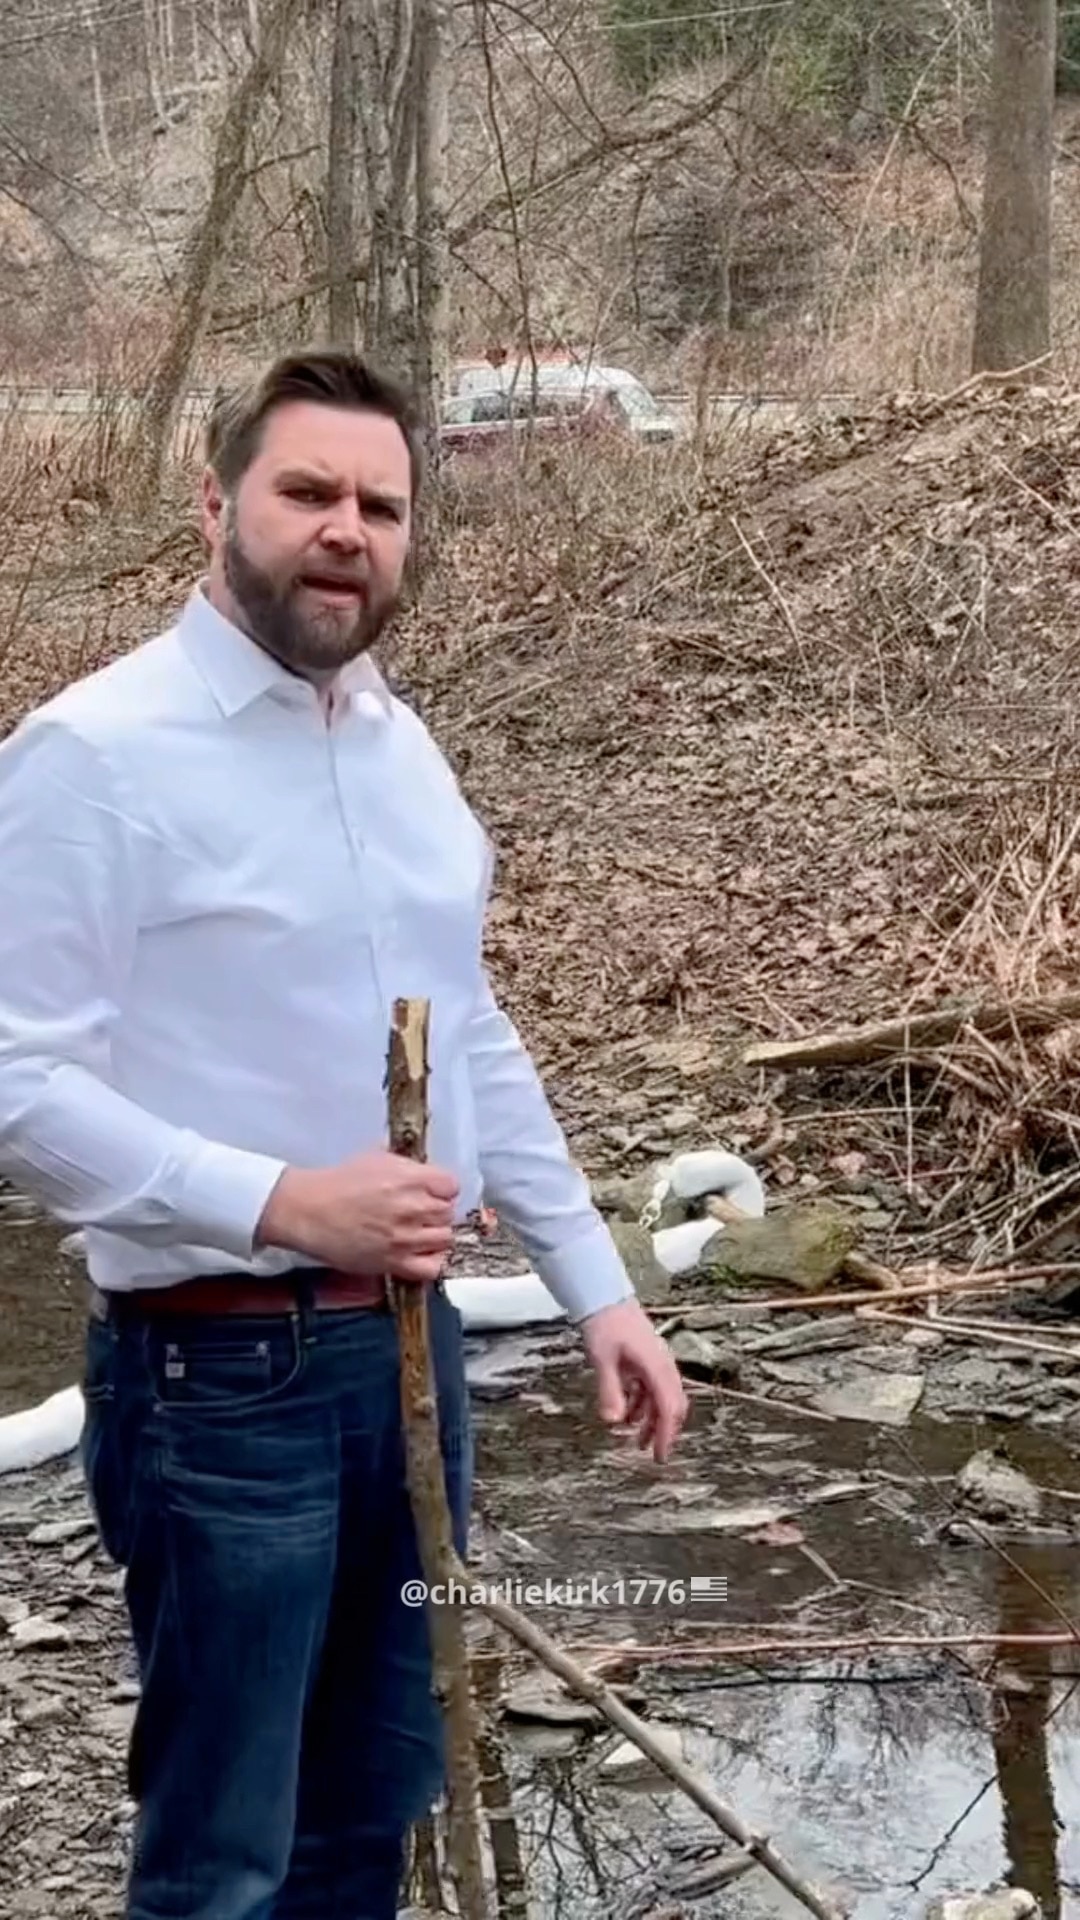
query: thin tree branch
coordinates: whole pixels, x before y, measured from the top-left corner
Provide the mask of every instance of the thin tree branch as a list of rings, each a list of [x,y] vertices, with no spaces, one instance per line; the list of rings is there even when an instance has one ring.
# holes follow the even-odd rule
[[[553,164],[525,188],[516,187],[511,190],[518,209],[527,201],[564,186],[612,156],[626,157],[658,148],[685,135],[714,115],[742,85],[759,59],[756,55],[702,99],[659,127],[613,129],[587,143],[568,159]],[[235,331],[256,321],[264,321],[326,291],[329,276],[324,272],[271,301],[252,303],[219,317],[211,329],[216,335]],[[511,211],[505,188],[499,190],[448,234],[448,244],[457,253],[501,215]],[[353,279],[361,283],[367,279],[367,261],[361,261],[353,267]]]

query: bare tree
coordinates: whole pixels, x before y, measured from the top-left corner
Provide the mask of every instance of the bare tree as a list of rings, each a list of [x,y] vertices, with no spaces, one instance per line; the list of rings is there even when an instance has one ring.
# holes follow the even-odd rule
[[[450,335],[449,248],[447,218],[449,129],[448,63],[450,20],[449,0],[417,0],[415,33],[416,111],[416,223],[417,245],[415,347],[414,374],[430,427],[438,423],[449,375]]]
[[[291,34],[304,0],[276,0],[264,13],[259,41],[252,61],[229,102],[218,131],[214,155],[211,190],[206,208],[189,242],[178,289],[176,311],[169,340],[149,386],[142,417],[138,483],[143,499],[156,498],[188,374],[204,327],[217,269],[243,192],[250,163],[250,149],[260,107],[281,70]]]
[[[416,96],[414,65],[414,11],[412,0],[358,0],[358,39],[360,62],[358,93],[370,228],[365,294],[364,335],[367,349],[403,373],[411,362],[413,341],[413,299],[409,265],[415,154]]]
[[[1056,0],[993,0],[993,58],[973,360],[974,370],[1024,368],[1047,354],[1050,348],[1052,137],[1056,43]]]
[[[326,220],[329,281],[328,300],[329,337],[335,345],[351,349],[355,345],[357,310],[354,267],[357,253],[356,176],[358,130],[357,89],[358,74],[357,51],[358,0],[337,0],[334,16],[326,186]]]
[[[111,150],[97,34],[97,18],[93,0],[83,0],[83,17],[87,34],[92,88],[99,145],[103,163],[109,171],[113,170],[113,158]]]

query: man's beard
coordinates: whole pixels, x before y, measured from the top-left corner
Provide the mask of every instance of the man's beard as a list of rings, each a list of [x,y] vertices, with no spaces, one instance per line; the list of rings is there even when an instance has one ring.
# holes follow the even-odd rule
[[[234,524],[226,531],[223,556],[225,578],[234,601],[252,638],[284,666],[298,673],[333,673],[372,647],[396,609],[396,599],[359,598],[354,609],[328,606],[304,612],[298,602],[301,575],[281,583],[255,564],[245,552]],[[328,567],[328,573],[348,571]]]

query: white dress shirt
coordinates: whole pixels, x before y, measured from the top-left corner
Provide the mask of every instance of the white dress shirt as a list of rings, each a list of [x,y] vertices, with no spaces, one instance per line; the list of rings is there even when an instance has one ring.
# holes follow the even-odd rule
[[[89,1274],[103,1289],[152,1286],[219,1269],[275,1274],[299,1263],[298,1254],[253,1246],[264,1204],[285,1166],[324,1167],[387,1143],[385,1064],[393,999],[425,995],[431,1001],[429,1158],[459,1178],[461,1218],[484,1197],[516,1232],[542,1280],[573,1320],[633,1294],[622,1263],[552,1115],[526,1050],[490,992],[480,949],[492,865],[487,839],[423,723],[391,695],[367,656],[341,675],[329,717],[310,683],[289,673],[217,612],[197,588],[175,627],[58,694],[0,744],[0,1170],[63,1221],[85,1227]]]

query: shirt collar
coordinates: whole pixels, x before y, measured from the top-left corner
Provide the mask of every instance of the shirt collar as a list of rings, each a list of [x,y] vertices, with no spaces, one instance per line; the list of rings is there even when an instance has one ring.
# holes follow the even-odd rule
[[[214,607],[207,596],[204,582],[200,582],[190,595],[177,626],[178,639],[208,687],[223,715],[228,719],[266,695],[297,705],[318,689],[289,671]],[[335,701],[346,700],[375,717],[391,719],[393,707],[391,695],[370,654],[364,652],[341,669],[334,682]]]

